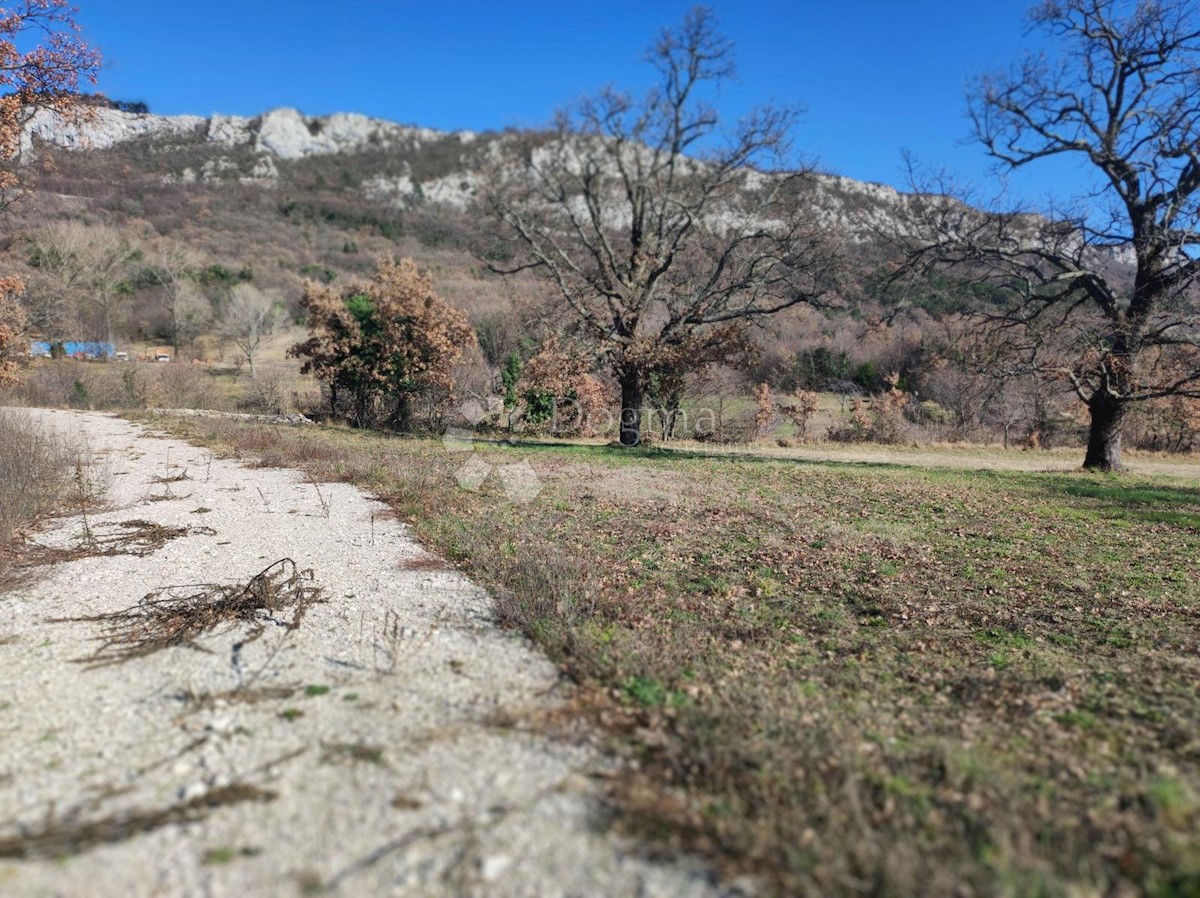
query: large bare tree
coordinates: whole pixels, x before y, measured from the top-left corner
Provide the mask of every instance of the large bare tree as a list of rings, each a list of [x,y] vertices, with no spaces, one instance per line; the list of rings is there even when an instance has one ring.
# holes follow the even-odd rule
[[[1067,210],[979,215],[951,197],[926,195],[916,200],[923,243],[913,257],[925,268],[948,268],[1003,284],[1014,301],[986,316],[1012,345],[1024,350],[1027,370],[1055,373],[1067,379],[1087,408],[1090,420],[1085,469],[1120,470],[1122,427],[1133,404],[1167,396],[1200,397],[1200,302],[1198,296],[1200,233],[1200,8],[1191,0],[1048,0],[1031,10],[1031,21],[1061,46],[1060,56],[1030,55],[1010,72],[981,79],[969,102],[976,134],[989,154],[1004,167],[1016,170],[1056,156],[1072,159],[1095,176],[1093,189]]]
[[[576,325],[620,383],[622,444],[639,443],[643,400],[652,378],[678,378],[681,368],[697,370],[740,351],[747,323],[804,302],[818,303],[832,295],[839,253],[808,214],[801,196],[808,171],[787,170],[795,110],[770,107],[759,109],[725,130],[710,97],[714,88],[734,75],[732,44],[717,32],[711,11],[697,6],[675,30],[665,30],[646,56],[658,74],[657,86],[640,99],[609,89],[560,113],[553,133],[529,144],[522,172],[497,171],[489,200],[508,237],[505,262],[494,256],[490,266],[501,273],[536,272],[551,282]]]
[[[106,342],[112,343],[114,339],[114,323],[128,292],[127,287],[133,264],[142,258],[142,251],[133,245],[116,229],[107,225],[94,225],[88,229],[86,242],[83,247],[82,255],[86,268],[89,290],[88,298],[99,319],[99,326]]]
[[[88,280],[88,267],[83,253],[88,239],[87,226],[76,220],[52,222],[30,236],[30,263],[37,273],[28,279],[25,301],[31,325],[52,342],[79,339],[82,333],[79,322]]]

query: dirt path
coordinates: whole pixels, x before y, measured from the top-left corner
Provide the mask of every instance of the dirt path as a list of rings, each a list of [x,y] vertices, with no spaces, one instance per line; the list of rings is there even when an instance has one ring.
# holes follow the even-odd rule
[[[111,553],[59,561],[39,581],[0,599],[0,893],[7,895],[718,895],[701,866],[684,862],[665,867],[643,860],[605,827],[596,781],[606,764],[585,739],[553,739],[511,722],[561,703],[562,686],[553,665],[521,638],[494,626],[485,592],[425,554],[383,507],[348,485],[306,483],[296,472],[247,468],[176,440],[153,437],[128,422],[100,415],[36,412],[85,439],[110,481],[106,511],[66,520],[38,537],[39,544],[71,554],[86,543]],[[192,617],[180,606],[169,621],[47,621],[119,612],[166,585],[241,584],[286,557],[314,577],[281,584],[247,620],[223,623],[188,646],[153,651],[156,636]],[[312,586],[325,590],[294,629],[292,599],[312,599]],[[178,603],[203,590],[188,587],[159,597]],[[106,648],[97,638],[107,632],[116,640]]]

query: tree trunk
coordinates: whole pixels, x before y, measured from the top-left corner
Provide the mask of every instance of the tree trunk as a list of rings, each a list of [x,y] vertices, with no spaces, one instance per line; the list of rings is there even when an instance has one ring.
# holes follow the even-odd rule
[[[112,337],[113,333],[110,301],[105,293],[102,303],[103,313],[104,341],[108,343],[112,343]]]
[[[642,408],[644,396],[644,384],[639,372],[631,368],[621,369],[619,380],[621,389],[620,442],[623,446],[637,446],[640,442],[640,436],[642,421]]]
[[[401,432],[408,432],[412,430],[412,397],[407,391],[399,391],[397,398],[397,404],[391,421],[389,422],[393,428]]]
[[[1123,422],[1127,409],[1126,402],[1105,392],[1098,391],[1088,403],[1090,420],[1088,444],[1083,469],[1114,472],[1122,470],[1121,455]]]

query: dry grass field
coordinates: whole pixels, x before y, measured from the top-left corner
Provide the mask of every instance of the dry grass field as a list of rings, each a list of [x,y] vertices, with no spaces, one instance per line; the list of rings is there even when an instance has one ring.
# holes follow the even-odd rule
[[[579,702],[638,762],[636,773],[613,785],[622,824],[660,846],[697,848],[732,871],[757,872],[780,894],[1071,895],[1200,894],[1200,593],[1200,476],[1195,461],[1135,457],[1135,473],[1119,478],[1076,473],[1078,454],[817,447],[745,455],[544,445],[452,445],[330,428],[277,428],[195,419],[162,426],[224,451],[362,485],[390,503],[424,541],[493,591],[503,620],[531,635],[581,685]],[[501,475],[524,463],[535,473],[541,492],[530,502],[510,502]],[[490,475],[476,492],[459,488],[455,477],[471,457]]]

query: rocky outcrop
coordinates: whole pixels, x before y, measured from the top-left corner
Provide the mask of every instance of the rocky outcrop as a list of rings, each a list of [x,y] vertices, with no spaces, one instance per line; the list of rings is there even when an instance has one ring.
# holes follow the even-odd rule
[[[39,111],[26,127],[21,150],[31,158],[39,141],[72,150],[104,150],[125,142],[150,138],[161,142],[168,160],[172,141],[210,147],[207,158],[197,162],[193,153],[162,178],[176,184],[233,182],[269,188],[278,183],[283,163],[310,158],[384,151],[394,155],[386,171],[359,173],[358,188],[366,198],[406,209],[428,203],[463,211],[476,199],[485,180],[484,166],[500,172],[520,169],[526,135],[503,134],[476,146],[477,134],[467,131],[449,133],[395,123],[350,112],[311,117],[291,108],[279,108],[255,117],[215,115],[209,118],[131,113],[101,108],[76,121],[50,111]],[[813,182],[812,212],[823,225],[843,230],[851,240],[869,239],[875,231],[896,230],[906,196],[889,187],[831,175],[817,175]],[[750,188],[768,176],[751,171],[747,177]],[[541,162],[548,149],[534,147],[533,160]]]
[[[136,139],[183,137],[203,133],[205,141],[220,147],[250,147],[259,153],[286,160],[401,146],[416,150],[422,142],[452,137],[465,144],[474,142],[476,134],[466,131],[449,134],[430,129],[407,126],[354,113],[339,113],[327,116],[307,116],[294,109],[280,108],[254,118],[217,115],[211,117],[138,114],[99,108],[75,120],[50,110],[39,110],[26,126],[22,141],[22,154],[33,153],[36,140],[71,149],[104,149]]]
[[[73,150],[106,149],[121,143],[145,137],[182,137],[193,134],[207,125],[207,120],[198,116],[161,116],[129,113],[107,108],[93,108],[78,116],[65,116],[52,110],[44,109],[38,110],[25,125],[20,145],[21,156],[26,159],[35,152],[36,142],[43,142]]]

